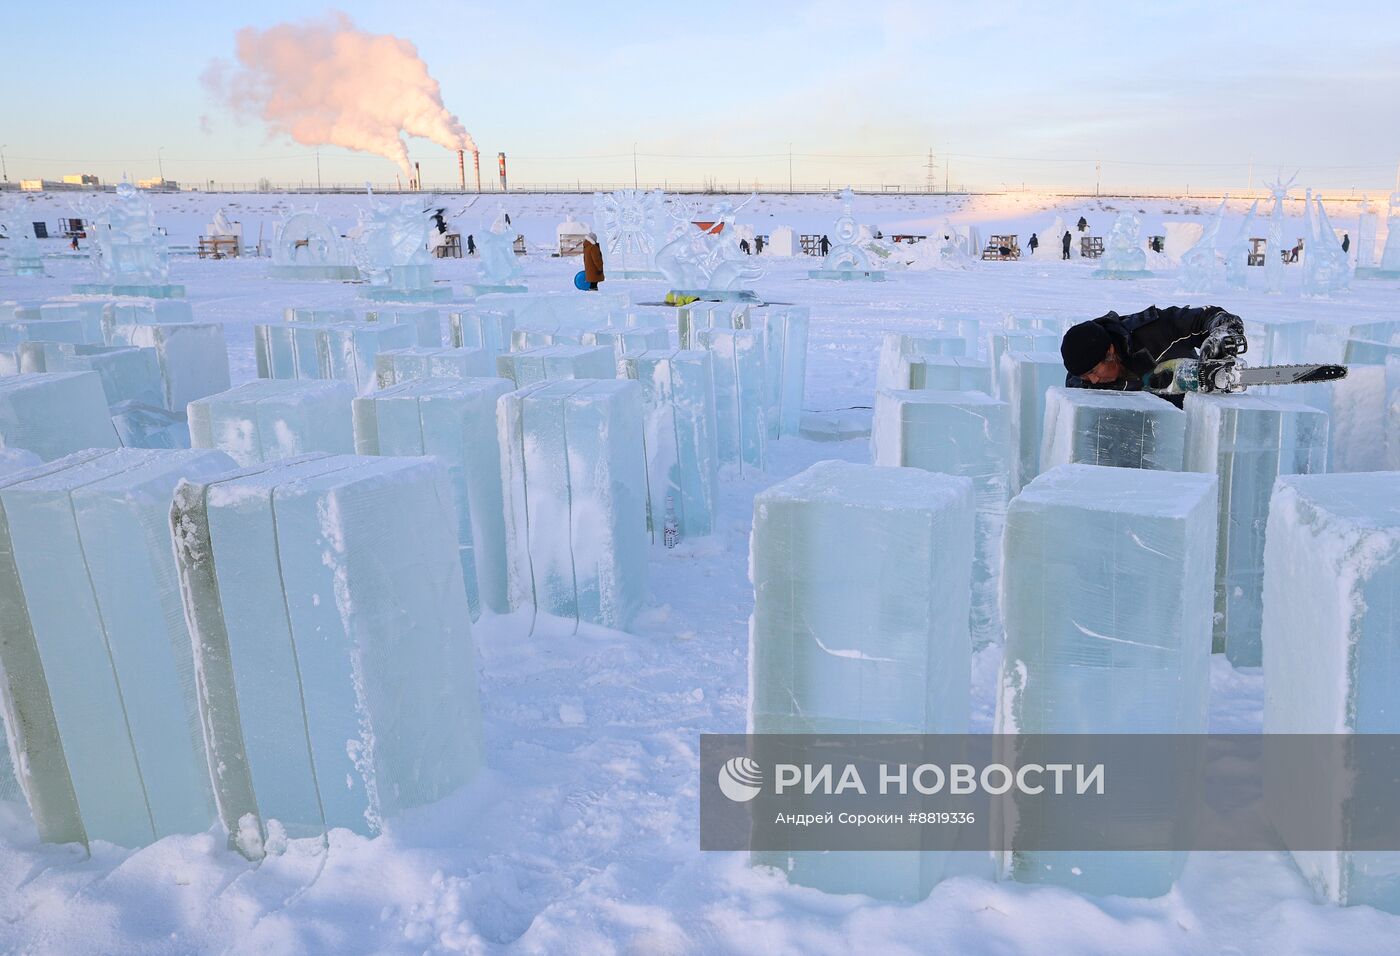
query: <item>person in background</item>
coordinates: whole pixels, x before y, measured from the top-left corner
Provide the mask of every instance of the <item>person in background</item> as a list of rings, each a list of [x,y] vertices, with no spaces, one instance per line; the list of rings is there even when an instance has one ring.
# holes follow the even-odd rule
[[[79,243],[77,234],[75,232],[70,238],[70,249],[74,251],[79,251]]]
[[[1062,238],[1062,259],[1067,260],[1071,259],[1071,252],[1072,234],[1067,229]]]
[[[590,290],[597,290],[600,282],[605,281],[603,258],[596,234],[590,231],[583,242],[583,259],[585,278]]]
[[[825,257],[829,254],[830,246],[828,237],[824,234],[821,238],[820,245],[820,249],[821,255]]]
[[[470,257],[476,254],[476,247],[473,234],[469,234],[467,237],[467,253]]]
[[[755,254],[761,254],[763,249],[764,242],[762,234],[755,237]]]
[[[1028,246],[1032,255],[1034,255],[1039,243],[1038,236],[1034,233],[1032,233],[1028,242]]]
[[[1348,233],[1344,233],[1342,238],[1341,247],[1344,253],[1349,252],[1350,241]]]
[[[1087,220],[1082,216],[1078,219],[1077,228],[1080,232],[1085,232],[1088,228]]]
[[[747,239],[741,239],[739,243],[740,250],[746,255],[751,254],[750,246]]]

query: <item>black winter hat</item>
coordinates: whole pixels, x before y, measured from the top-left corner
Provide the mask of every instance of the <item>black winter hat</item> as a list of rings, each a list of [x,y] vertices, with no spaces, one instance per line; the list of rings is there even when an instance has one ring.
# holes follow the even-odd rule
[[[1110,335],[1102,326],[1092,321],[1086,321],[1073,326],[1066,331],[1061,344],[1061,352],[1064,364],[1069,373],[1076,376],[1081,376],[1091,370],[1104,359],[1112,342]]]

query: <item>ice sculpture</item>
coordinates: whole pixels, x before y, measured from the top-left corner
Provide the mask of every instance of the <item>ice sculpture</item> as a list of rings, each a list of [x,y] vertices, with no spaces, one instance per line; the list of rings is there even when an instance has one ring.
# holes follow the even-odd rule
[[[176,489],[171,515],[184,607],[194,646],[196,682],[218,813],[242,853],[260,857],[268,819],[277,819],[290,837],[323,834],[332,826],[375,835],[389,815],[439,799],[471,779],[483,761],[475,654],[456,538],[452,493],[442,467],[431,459],[315,456],[267,463],[207,481],[183,481]]]
[[[514,326],[514,320],[511,312],[480,308],[449,313],[449,341],[453,347],[481,349],[493,355],[499,355],[509,350]]]
[[[1265,252],[1265,274],[1267,291],[1271,294],[1278,294],[1282,292],[1284,273],[1284,263],[1283,254],[1286,249],[1284,238],[1285,207],[1288,197],[1288,192],[1296,178],[1296,174],[1285,183],[1280,175],[1276,181],[1267,185],[1271,192],[1274,202],[1271,214]]]
[[[1180,257],[1179,291],[1198,293],[1209,292],[1215,290],[1218,272],[1218,255],[1216,249],[1217,239],[1222,226],[1229,197],[1227,193],[1222,199],[1213,219],[1197,241]]]
[[[1367,257],[1364,266],[1360,254],[1362,247],[1358,244],[1358,257],[1356,273],[1358,278],[1400,278],[1400,192],[1390,194],[1387,211],[1387,232],[1378,267],[1372,265],[1373,253]]]
[[[411,347],[380,352],[375,357],[376,386],[381,389],[410,380],[434,378],[453,379],[476,377],[495,377],[495,364],[493,356],[484,349],[425,347]]]
[[[164,407],[182,412],[190,401],[227,389],[230,383],[229,362],[222,323],[179,322],[175,323],[125,324],[112,327],[109,345],[154,349],[161,374]]]
[[[1182,470],[1186,421],[1183,412],[1170,403],[1150,393],[1053,387],[1047,390],[1040,462],[1041,471],[1069,463],[1174,471]]]
[[[876,389],[912,389],[912,366],[926,357],[960,357],[966,353],[966,342],[964,337],[953,332],[907,333],[887,332],[883,334],[877,365],[876,378]]]
[[[886,468],[824,460],[756,496],[749,560],[755,603],[750,624],[750,733],[866,733],[951,734],[967,732],[971,641],[967,632],[969,580],[973,549],[973,488],[970,479],[905,468]],[[791,882],[837,893],[857,892],[888,899],[916,900],[926,897],[943,873],[944,854],[909,852],[766,852],[753,852],[752,863],[776,866]]]
[[[664,277],[656,266],[656,253],[666,236],[666,196],[662,190],[643,191],[622,189],[612,193],[594,193],[595,222],[603,236],[603,251],[607,275],[617,279],[659,279]]]
[[[142,846],[168,834],[204,832],[215,818],[195,696],[189,637],[184,622],[168,527],[172,491],[182,478],[206,479],[230,470],[232,461],[216,452],[118,450],[80,453],[40,470],[9,476],[1,490],[8,561],[0,559],[5,605],[25,608],[20,618],[7,618],[7,639],[0,643],[0,663],[6,673],[5,709],[21,758],[20,765],[46,767],[27,787],[35,818],[72,839],[105,840],[124,846]],[[29,731],[37,723],[48,727],[33,737]]]
[[[1358,211],[1358,219],[1354,244],[1356,269],[1355,274],[1360,278],[1366,269],[1375,267],[1376,258],[1376,243],[1378,232],[1378,213],[1372,209],[1369,197],[1364,195]]]
[[[1210,668],[1211,593],[1217,488],[1214,476],[1072,464],[1050,469],[1026,487],[1008,506],[1003,591],[1006,634],[995,729],[1002,734],[1201,734],[1207,732]],[[1002,853],[1003,872],[1017,881],[1058,885],[1093,894],[1153,897],[1168,893],[1184,862],[1185,852],[1122,852],[1028,851],[1017,848],[1014,836],[1010,850]],[[1056,826],[1052,811],[1020,814],[1018,834],[1049,830]]]
[[[1055,261],[1063,261],[1062,238],[1066,230],[1065,222],[1062,216],[1056,215],[1048,231],[1041,231],[1036,236],[1038,241],[1036,249],[1031,253],[1031,258],[1036,260]],[[1071,256],[1074,256],[1073,243],[1071,249]]]
[[[1011,478],[1012,494],[1016,493],[1039,473],[1043,426],[1045,415],[1045,395],[1048,387],[1063,386],[1066,374],[1062,359],[1058,352],[1009,352],[1002,356],[999,372],[999,398],[1010,406],[1012,443],[1013,447]]]
[[[826,279],[880,281],[884,280],[884,271],[873,268],[869,257],[860,244],[860,229],[852,214],[854,195],[852,190],[848,187],[839,193],[843,213],[833,222],[830,249],[820,269],[808,271],[811,279]]]
[[[925,356],[908,361],[908,388],[914,390],[977,391],[990,395],[994,392],[991,366],[987,363],[970,358]]]
[[[520,279],[522,268],[514,251],[515,231],[506,221],[506,215],[503,209],[498,207],[497,215],[488,229],[480,233],[476,240],[480,263],[479,270],[481,281],[468,287],[468,293],[478,295],[485,293],[518,293],[527,291],[527,287]]]
[[[222,450],[241,467],[315,452],[350,454],[355,449],[351,424],[351,402],[356,392],[349,384],[339,381],[289,381],[260,379],[189,403],[188,418],[192,447]]]
[[[268,273],[271,278],[311,281],[354,281],[360,278],[359,270],[353,263],[350,248],[325,218],[315,211],[303,209],[290,213],[278,224],[272,246],[273,263]]]
[[[1227,288],[1242,290],[1248,288],[1249,264],[1249,257],[1252,251],[1252,245],[1250,241],[1259,202],[1257,198],[1252,204],[1246,217],[1239,230],[1235,239],[1226,249],[1224,267]]]
[[[1326,469],[1328,415],[1308,406],[1249,395],[1205,396],[1190,394],[1184,404],[1187,418],[1184,471],[1219,474],[1219,520],[1214,601],[1215,617],[1213,650],[1224,653],[1235,666],[1258,666],[1261,662],[1261,625],[1265,531],[1271,491],[1278,475],[1321,473]]]
[[[1400,483],[1393,472],[1364,474],[1281,477],[1275,486],[1269,511],[1264,562],[1264,731],[1268,734],[1400,734],[1393,695],[1400,678],[1395,658],[1396,595],[1400,593]],[[1377,851],[1308,850],[1294,850],[1295,863],[1321,898],[1345,905],[1369,905],[1400,913],[1400,853]],[[1280,786],[1310,788],[1313,797],[1299,804],[1328,820],[1338,833],[1348,832],[1350,790],[1336,774],[1299,775],[1295,769]]]
[[[673,546],[679,539],[710,534],[714,529],[717,498],[718,448],[712,361],[710,353],[698,350],[661,349],[630,354],[621,360],[620,368],[625,377],[641,382],[645,417],[643,435],[647,460],[648,522],[652,543]]]
[[[496,375],[509,379],[518,387],[556,379],[610,379],[616,377],[617,367],[613,349],[609,346],[553,345],[504,354],[496,357]]]
[[[12,273],[17,276],[42,276],[46,274],[38,241],[33,234],[32,225],[19,221],[23,213],[16,207],[11,207],[7,220],[0,223],[6,236],[5,248]]]
[[[361,291],[366,298],[377,301],[420,302],[448,301],[451,297],[451,289],[436,285],[429,244],[434,232],[432,211],[425,207],[423,198],[408,198],[392,202],[374,201],[372,197],[369,207],[360,211],[360,220],[352,234],[357,238],[352,249],[360,271],[371,283]]]
[[[642,387],[635,381],[570,380],[541,383],[504,395],[498,404],[498,424],[502,453],[511,606],[532,606],[540,612],[624,631],[644,602],[647,590],[647,538],[645,457],[642,430]]]
[[[981,392],[879,390],[876,395],[872,440],[872,459],[875,465],[912,467],[970,478],[973,482],[976,516],[969,627],[974,649],[1000,641],[1002,635],[999,593],[1002,533],[1009,494],[1008,477],[1011,455],[1009,406]]]
[[[432,455],[445,467],[453,490],[459,551],[469,605],[474,619],[483,608],[496,613],[508,613],[507,562],[500,448],[496,419],[498,399],[512,389],[509,382],[495,378],[464,378],[459,380],[423,379],[392,385],[354,401],[355,451],[362,455],[409,456]]]
[[[696,345],[712,354],[719,458],[721,463],[737,465],[741,474],[746,466],[763,471],[766,461],[768,433],[767,424],[766,344],[761,333],[750,330],[705,329],[695,333]]]
[[[668,240],[656,252],[656,266],[676,292],[687,293],[705,292],[707,298],[722,298],[732,300],[754,300],[754,294],[746,288],[763,276],[763,270],[751,256],[744,255],[739,249],[734,227],[738,211],[751,200],[752,196],[737,207],[727,200],[716,201],[703,219],[697,219],[698,209],[694,204],[677,201],[671,202],[672,225]]]
[[[58,372],[14,375],[0,378],[0,447],[25,449],[48,461],[88,448],[115,448],[118,443],[110,418],[100,375],[94,372]]]
[[[27,342],[19,345],[19,372],[93,371],[100,376],[108,405],[116,405],[126,400],[158,405],[163,401],[163,389],[155,349],[95,346],[60,342]]]
[[[1000,393],[1000,373],[1002,357],[1009,352],[1047,352],[1058,351],[1062,337],[1062,332],[1043,330],[1021,330],[1010,329],[991,333],[988,337],[987,354],[993,378],[994,396],[1005,398]]]
[[[1303,283],[1303,294],[1326,297],[1347,290],[1350,278],[1350,269],[1347,257],[1329,221],[1320,195],[1316,200],[1316,229],[1312,224],[1311,215],[1307,219],[1310,237],[1305,248]],[[1310,207],[1313,201],[1311,190],[1307,190],[1307,202]]]
[[[765,340],[768,435],[772,440],[784,435],[796,435],[800,431],[805,382],[806,358],[809,327],[809,310],[805,307],[772,305],[752,311],[752,326],[763,334]]]
[[[169,265],[166,238],[158,231],[150,203],[131,183],[123,182],[116,187],[115,197],[107,203],[89,197],[78,205],[91,235],[98,282],[74,285],[77,293],[160,298],[184,297],[184,286],[169,284]]]
[[[1140,240],[1140,221],[1136,215],[1125,210],[1118,213],[1116,218],[1099,268],[1091,274],[1096,278],[1125,279],[1138,278],[1149,278],[1153,275],[1146,267],[1146,255]]]

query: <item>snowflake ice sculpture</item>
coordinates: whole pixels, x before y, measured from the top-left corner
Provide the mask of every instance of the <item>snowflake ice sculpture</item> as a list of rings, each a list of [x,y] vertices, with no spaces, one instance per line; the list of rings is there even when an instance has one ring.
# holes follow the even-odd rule
[[[608,272],[620,278],[637,277],[656,274],[656,253],[666,232],[665,217],[665,194],[661,191],[618,190],[610,193],[595,193],[595,225],[603,237],[603,253]]]
[[[352,233],[355,237],[354,256],[361,272],[370,279],[371,288],[364,293],[367,297],[381,301],[426,301],[450,298],[451,289],[435,286],[429,242],[434,228],[431,209],[425,208],[421,197],[404,199],[397,202],[373,202],[368,210],[361,210],[358,224]]]

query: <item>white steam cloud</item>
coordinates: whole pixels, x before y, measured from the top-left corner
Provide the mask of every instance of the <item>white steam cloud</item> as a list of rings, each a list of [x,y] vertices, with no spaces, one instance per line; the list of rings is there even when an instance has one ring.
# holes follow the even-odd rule
[[[236,42],[237,65],[215,60],[202,77],[206,87],[238,116],[262,119],[273,133],[284,133],[303,146],[334,145],[381,155],[395,162],[407,175],[411,172],[404,134],[426,138],[446,148],[476,151],[475,143],[458,118],[443,106],[439,84],[429,73],[414,44],[396,36],[362,32],[344,13],[334,12],[324,18],[278,25],[263,31],[250,27],[238,31]]]

